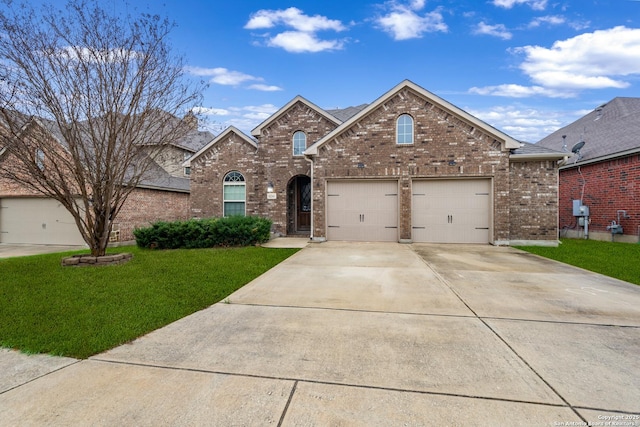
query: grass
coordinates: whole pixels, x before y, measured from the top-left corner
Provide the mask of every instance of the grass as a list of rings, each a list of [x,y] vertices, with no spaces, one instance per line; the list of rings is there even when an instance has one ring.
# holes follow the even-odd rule
[[[531,246],[518,248],[525,251],[572,265],[635,284],[640,286],[640,245],[636,244],[606,242],[602,241],[571,239],[562,239],[560,247],[537,247]]]
[[[46,353],[77,358],[85,358],[129,341],[226,298],[233,292],[293,254],[298,249],[274,249],[257,247],[155,251],[140,249],[136,247],[113,248],[109,253],[132,252],[135,258],[123,265],[96,267],[61,267],[60,262],[63,256],[71,254],[49,254],[0,260],[0,346],[18,349],[27,353]]]

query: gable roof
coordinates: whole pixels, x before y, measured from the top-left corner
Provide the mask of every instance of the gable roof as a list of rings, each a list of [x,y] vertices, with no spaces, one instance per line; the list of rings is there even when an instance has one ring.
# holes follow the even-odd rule
[[[298,94],[297,96],[290,101],[251,131],[251,135],[258,138],[261,134],[263,129],[267,127],[274,121],[278,119],[282,113],[286,111],[298,102],[300,102],[304,104],[318,113],[324,117],[328,120],[338,125],[343,122],[341,120],[307,100]]]
[[[515,161],[545,160],[559,160],[567,157],[567,153],[565,153],[535,144],[525,142],[521,142],[521,146],[519,148],[511,150],[510,160]]]
[[[149,169],[143,174],[136,188],[142,188],[158,190],[171,191],[186,193],[190,193],[190,179],[188,178],[176,177],[171,175],[156,162],[152,160],[150,163]]]
[[[434,104],[448,111],[452,114],[466,121],[476,127],[483,130],[493,136],[498,140],[505,144],[505,148],[510,149],[520,148],[520,143],[508,135],[491,126],[468,113],[414,83],[409,80],[404,80],[386,93],[370,104],[325,136],[311,146],[305,151],[305,155],[314,155],[318,153],[318,148],[328,141],[336,137],[349,128],[360,119],[374,110],[405,88],[410,88]]]
[[[566,152],[570,157],[568,161],[569,165],[589,163],[615,157],[623,156],[640,152],[640,98],[622,97],[617,97],[607,103],[600,106],[576,121],[556,131],[539,141],[536,145]],[[580,151],[580,156],[575,155],[570,151],[574,145],[582,141],[586,143]],[[566,141],[561,137],[566,134]]]
[[[209,143],[203,146],[194,154],[187,160],[183,163],[183,167],[190,167],[191,161],[195,159],[205,152],[211,147],[219,142],[223,140],[229,135],[233,133],[238,136],[247,143],[252,146],[256,149],[258,148],[257,142],[245,134],[237,128],[233,126],[230,126],[221,133],[216,137],[212,139]]]

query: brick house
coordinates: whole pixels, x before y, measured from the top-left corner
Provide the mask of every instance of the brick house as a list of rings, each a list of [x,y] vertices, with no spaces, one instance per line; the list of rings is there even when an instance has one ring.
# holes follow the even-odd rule
[[[279,235],[304,235],[315,241],[334,240],[513,244],[518,243],[557,244],[558,160],[564,157],[563,153],[519,142],[406,79],[370,104],[341,110],[324,110],[300,96],[293,99],[247,135],[233,127],[226,129],[184,164],[191,168],[191,213],[194,218],[240,214],[264,216],[273,220],[273,232]]]
[[[163,220],[169,221],[190,218],[189,193],[190,189],[188,171],[181,166],[184,161],[214,137],[210,132],[199,131],[193,117],[186,118],[192,128],[186,136],[177,143],[165,147],[141,182],[128,198],[113,225],[111,238],[112,242],[133,240],[133,228],[148,225],[152,222]],[[58,202],[0,176],[0,243],[33,244],[86,245],[79,232],[71,214]],[[63,140],[56,129],[44,120],[39,119],[34,122],[43,130],[42,134],[60,150],[64,150],[59,141]],[[11,168],[12,162],[17,161],[6,150],[0,147],[0,168]],[[152,151],[158,147],[148,147]]]
[[[580,223],[580,217],[573,216],[573,200],[581,200],[582,204],[589,207],[588,238],[592,239],[634,242],[640,242],[640,98],[618,97],[600,106],[583,117],[539,141],[536,145],[564,152],[570,157],[559,167],[559,222],[562,236],[584,238],[585,228]],[[571,149],[581,142],[585,142],[578,153],[573,153]],[[614,231],[622,231],[621,234],[611,234],[613,221],[622,228],[614,227]]]

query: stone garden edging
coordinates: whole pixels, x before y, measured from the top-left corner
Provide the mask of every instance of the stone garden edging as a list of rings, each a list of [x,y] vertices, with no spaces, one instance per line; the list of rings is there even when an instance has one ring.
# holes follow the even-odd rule
[[[129,261],[133,257],[133,253],[120,253],[118,254],[108,255],[96,257],[89,255],[75,255],[68,257],[62,259],[62,266],[101,266],[121,264]]]

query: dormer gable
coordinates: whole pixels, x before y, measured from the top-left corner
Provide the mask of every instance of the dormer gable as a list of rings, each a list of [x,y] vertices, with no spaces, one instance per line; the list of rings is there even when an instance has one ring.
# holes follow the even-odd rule
[[[230,126],[204,146],[183,163],[183,167],[191,167],[191,162],[195,160],[203,154],[211,149],[211,148],[232,136],[237,136],[241,142],[246,144],[256,150],[259,148],[257,142],[245,134],[237,128],[233,126]]]
[[[298,95],[264,121],[251,131],[252,136],[259,139],[263,134],[263,132],[284,116],[291,109],[299,103],[312,110],[330,122],[338,126],[342,123],[340,120],[321,108],[302,97],[303,96]]]

